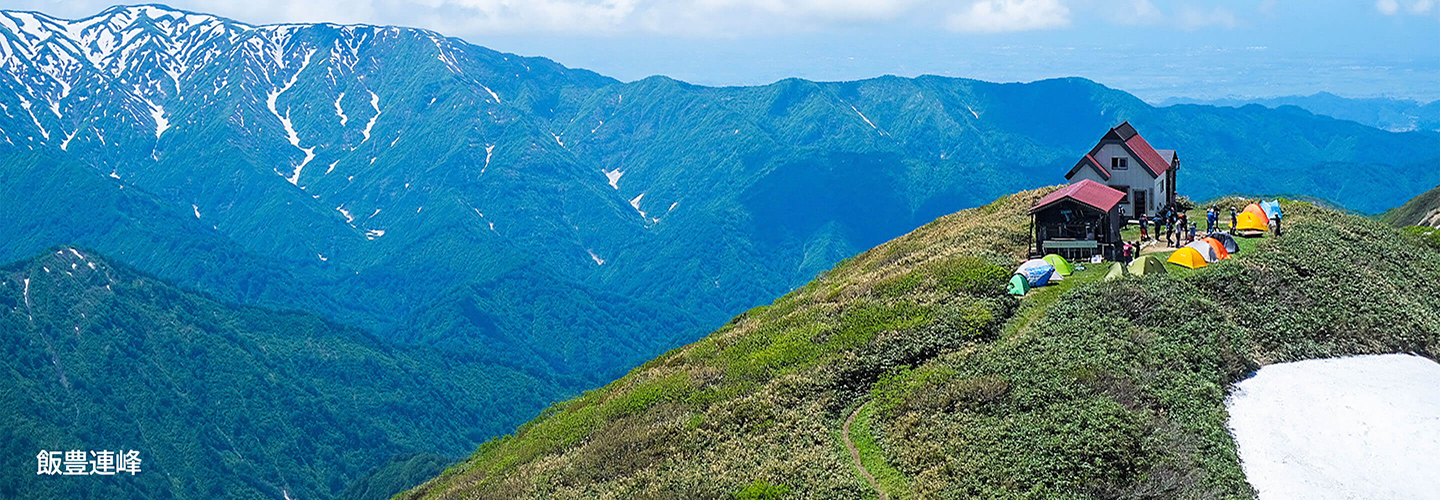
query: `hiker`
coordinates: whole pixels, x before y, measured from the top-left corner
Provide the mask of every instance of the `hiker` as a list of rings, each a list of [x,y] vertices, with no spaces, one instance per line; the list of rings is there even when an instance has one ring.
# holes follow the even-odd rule
[[[1235,207],[1231,206],[1229,210],[1230,217],[1231,221],[1230,225],[1229,232],[1232,236],[1236,233],[1236,227],[1238,224],[1238,218]]]
[[[1148,217],[1141,217],[1139,222],[1140,230],[1140,238],[1142,242],[1148,239]]]
[[[1276,237],[1281,236],[1281,217],[1277,216],[1272,219],[1274,222],[1274,232]]]
[[[1218,214],[1214,206],[1210,206],[1207,211],[1207,233],[1214,231],[1214,227],[1218,224]]]
[[[1197,235],[1197,225],[1192,222],[1189,226],[1189,242],[1195,242]]]
[[[1133,247],[1129,242],[1125,242],[1122,248],[1122,258],[1125,263],[1128,264],[1133,260]]]
[[[1165,225],[1165,230],[1166,242],[1167,246],[1174,247],[1174,227],[1173,222],[1167,221]]]

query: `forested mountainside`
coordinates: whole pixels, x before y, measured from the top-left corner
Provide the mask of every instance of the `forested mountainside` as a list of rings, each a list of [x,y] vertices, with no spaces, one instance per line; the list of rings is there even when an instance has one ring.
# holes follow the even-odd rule
[[[1233,258],[1193,271],[1171,265],[1171,274],[1098,279],[1106,270],[1100,265],[1020,298],[1004,294],[1006,280],[1025,251],[1027,210],[1048,188],[1011,195],[983,207],[956,213],[844,262],[776,303],[748,311],[700,341],[664,354],[609,385],[553,407],[511,435],[485,444],[474,456],[400,498],[875,498],[879,495],[853,463],[848,444],[888,498],[1253,498],[1226,426],[1225,395],[1231,385],[1261,365],[1300,359],[1395,352],[1440,356],[1440,253],[1380,222],[1300,202],[1285,202],[1285,235],[1261,239]]]
[[[437,350],[484,373],[509,373],[526,398],[497,401],[492,412],[456,414],[480,439],[523,422],[553,400],[610,382],[646,359],[695,339],[734,314],[797,288],[837,262],[948,213],[1015,191],[1053,183],[1111,126],[1128,119],[1157,147],[1177,149],[1183,162],[1180,191],[1198,199],[1233,192],[1305,193],[1374,213],[1440,183],[1440,134],[1391,133],[1290,108],[1152,107],[1124,92],[1074,77],[1015,85],[936,77],[884,77],[854,82],[782,81],[759,87],[704,88],[660,76],[626,83],[540,58],[501,53],[434,32],[393,26],[298,24],[262,26],[151,5],[116,7],[85,19],[67,20],[30,12],[0,11],[0,208],[0,262],[28,260],[59,244],[88,248],[173,284],[229,303],[306,313],[371,333],[401,349]]]
[[[434,349],[405,346],[307,314],[230,305],[180,289],[82,248],[57,247],[29,260],[0,267],[0,363],[4,372],[0,401],[6,424],[0,427],[0,498],[284,498],[337,498],[356,480],[417,467],[421,474],[435,474],[449,462],[426,458],[438,452],[451,457],[473,450],[473,443],[502,431],[507,409],[544,404],[556,394],[514,389],[544,385],[518,370],[480,364]],[[142,473],[117,477],[59,477],[34,475],[39,450],[140,450]],[[383,498],[414,482],[376,486]]]

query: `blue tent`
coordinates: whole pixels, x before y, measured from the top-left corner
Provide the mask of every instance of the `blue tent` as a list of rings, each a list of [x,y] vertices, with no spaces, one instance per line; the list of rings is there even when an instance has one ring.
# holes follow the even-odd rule
[[[1280,206],[1278,200],[1273,200],[1269,201],[1261,201],[1259,205],[1271,219],[1279,219],[1283,218]]]
[[[1051,264],[1042,259],[1031,259],[1022,264],[1016,271],[1016,274],[1024,276],[1031,286],[1046,286],[1055,272],[1055,267]]]

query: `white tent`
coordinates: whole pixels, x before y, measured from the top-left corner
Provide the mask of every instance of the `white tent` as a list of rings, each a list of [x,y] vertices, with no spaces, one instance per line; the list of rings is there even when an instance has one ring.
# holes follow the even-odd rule
[[[1213,263],[1218,260],[1218,256],[1212,246],[1208,243],[1202,240],[1198,240],[1186,245],[1186,247],[1196,249],[1207,263]]]

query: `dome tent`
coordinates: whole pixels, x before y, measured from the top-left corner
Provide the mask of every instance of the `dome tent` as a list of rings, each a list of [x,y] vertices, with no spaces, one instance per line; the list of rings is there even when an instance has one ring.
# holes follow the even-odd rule
[[[1129,274],[1140,275],[1167,274],[1168,272],[1161,261],[1153,255],[1144,255],[1128,265],[1127,269]]]
[[[1210,244],[1201,240],[1197,240],[1186,245],[1184,248],[1190,248],[1196,250],[1196,252],[1200,254],[1206,263],[1212,263],[1219,260],[1219,255]]]
[[[1025,295],[1031,288],[1029,281],[1023,276],[1019,274],[1014,274],[1010,280],[1008,285],[1007,292],[1012,295]]]
[[[1020,265],[1016,272],[1019,275],[1024,276],[1031,286],[1046,286],[1055,274],[1055,267],[1051,264],[1041,259],[1031,259]]]
[[[1263,232],[1269,229],[1268,225],[1262,217],[1248,210],[1237,215],[1237,224],[1235,229],[1239,231],[1256,231]],[[1256,212],[1264,213],[1255,205],[1250,205],[1256,208]]]
[[[1239,252],[1238,244],[1236,242],[1233,237],[1228,234],[1221,232],[1215,232],[1206,237],[1219,241],[1223,246],[1227,253],[1235,253]]]
[[[1056,274],[1063,276],[1068,276],[1074,273],[1074,266],[1063,257],[1057,254],[1049,254],[1044,256],[1043,260],[1052,265],[1055,269]]]
[[[1280,205],[1278,200],[1272,200],[1270,201],[1261,201],[1259,204],[1260,208],[1266,213],[1269,219],[1278,219],[1283,218],[1283,216]]]
[[[1173,252],[1167,262],[1173,263],[1191,269],[1205,268],[1208,264],[1204,257],[1195,248],[1187,246],[1179,249]]]
[[[1110,281],[1121,278],[1129,274],[1129,273],[1124,263],[1115,262],[1110,268],[1104,277],[1102,281]]]
[[[1217,239],[1212,237],[1206,237],[1199,241],[1206,243],[1211,246],[1216,255],[1217,259],[1222,260],[1230,258],[1230,253],[1223,243]]]

